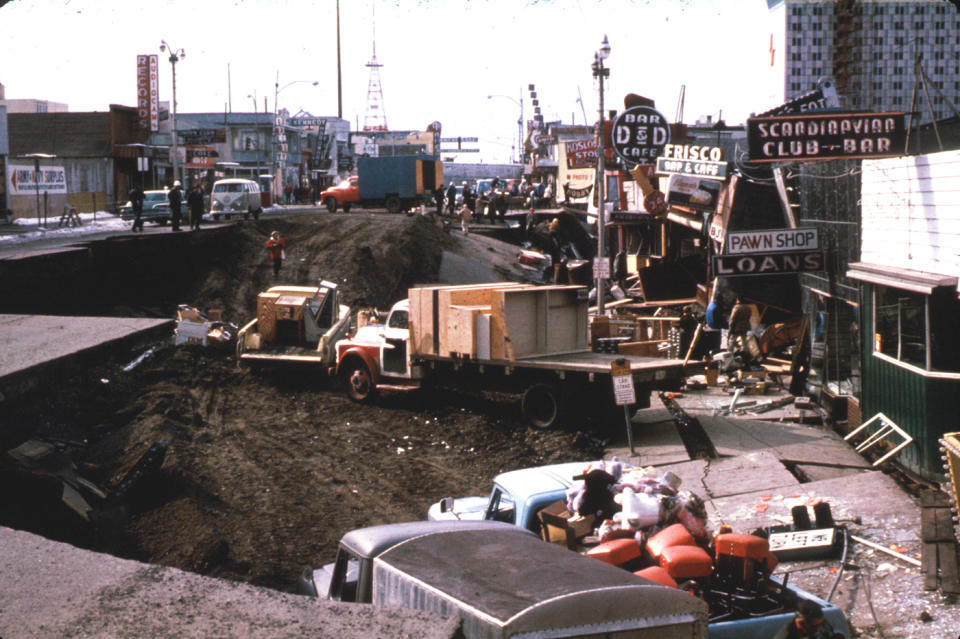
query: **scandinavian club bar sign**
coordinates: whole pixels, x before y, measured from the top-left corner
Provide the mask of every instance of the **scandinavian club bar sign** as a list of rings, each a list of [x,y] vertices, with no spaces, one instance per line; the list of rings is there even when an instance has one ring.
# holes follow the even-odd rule
[[[778,162],[812,160],[870,158],[903,155],[906,141],[905,112],[888,112],[884,113],[829,113],[747,118],[747,132],[750,162]]]
[[[714,256],[714,271],[717,276],[771,275],[818,271],[823,270],[823,254],[819,247],[817,228],[796,228],[792,229],[761,230],[733,232],[728,233],[724,245],[725,254]]]

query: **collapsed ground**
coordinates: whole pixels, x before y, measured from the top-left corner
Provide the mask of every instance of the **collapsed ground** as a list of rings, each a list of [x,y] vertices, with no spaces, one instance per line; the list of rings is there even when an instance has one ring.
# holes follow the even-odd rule
[[[237,368],[230,348],[176,347],[164,342],[141,364],[125,374],[120,368],[144,351],[139,347],[81,371],[65,371],[55,390],[5,403],[20,436],[37,435],[57,439],[79,464],[81,474],[108,489],[115,486],[154,441],[165,439],[170,444],[164,465],[122,508],[100,503],[89,525],[59,503],[59,482],[33,478],[26,483],[13,470],[0,470],[4,484],[26,488],[0,491],[0,523],[113,554],[290,591],[302,566],[331,560],[340,536],[359,526],[424,518],[429,504],[444,496],[486,493],[493,474],[513,468],[601,456],[603,444],[590,432],[532,430],[521,422],[516,397],[461,391],[388,395],[372,406],[356,405],[314,368],[254,372]],[[275,283],[263,246],[271,230],[280,230],[287,242],[287,259],[278,282],[312,284],[320,277],[339,283],[348,305],[386,308],[414,284],[437,281],[442,250],[459,251],[459,241],[426,218],[364,213],[332,216],[324,214],[235,225],[213,251],[205,244],[202,268],[190,279],[154,282],[155,298],[131,281],[102,309],[83,308],[84,314],[173,317],[177,303],[222,310],[224,319],[240,325],[254,316],[257,293]],[[188,240],[178,250],[192,251]]]

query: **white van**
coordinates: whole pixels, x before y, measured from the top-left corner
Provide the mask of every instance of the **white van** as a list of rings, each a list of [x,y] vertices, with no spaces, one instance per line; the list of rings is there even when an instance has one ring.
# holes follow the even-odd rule
[[[258,219],[262,209],[260,190],[256,181],[246,179],[232,178],[219,180],[214,183],[211,195],[211,206],[210,213],[214,220],[218,220],[222,216],[226,219],[236,215],[242,215],[245,220],[252,214],[254,219]]]

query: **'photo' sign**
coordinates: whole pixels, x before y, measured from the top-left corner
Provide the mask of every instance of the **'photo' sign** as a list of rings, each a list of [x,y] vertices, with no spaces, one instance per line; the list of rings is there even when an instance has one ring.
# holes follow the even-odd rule
[[[886,113],[833,113],[747,118],[747,133],[750,162],[778,162],[812,160],[870,158],[903,155],[906,140],[905,115],[902,111]]]

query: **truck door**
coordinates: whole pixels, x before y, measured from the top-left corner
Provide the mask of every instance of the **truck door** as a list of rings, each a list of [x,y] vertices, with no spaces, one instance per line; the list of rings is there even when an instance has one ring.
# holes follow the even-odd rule
[[[410,370],[408,364],[408,346],[409,335],[408,310],[395,310],[390,314],[384,334],[384,346],[382,350],[382,359],[381,364],[382,370],[395,376],[410,377]]]

